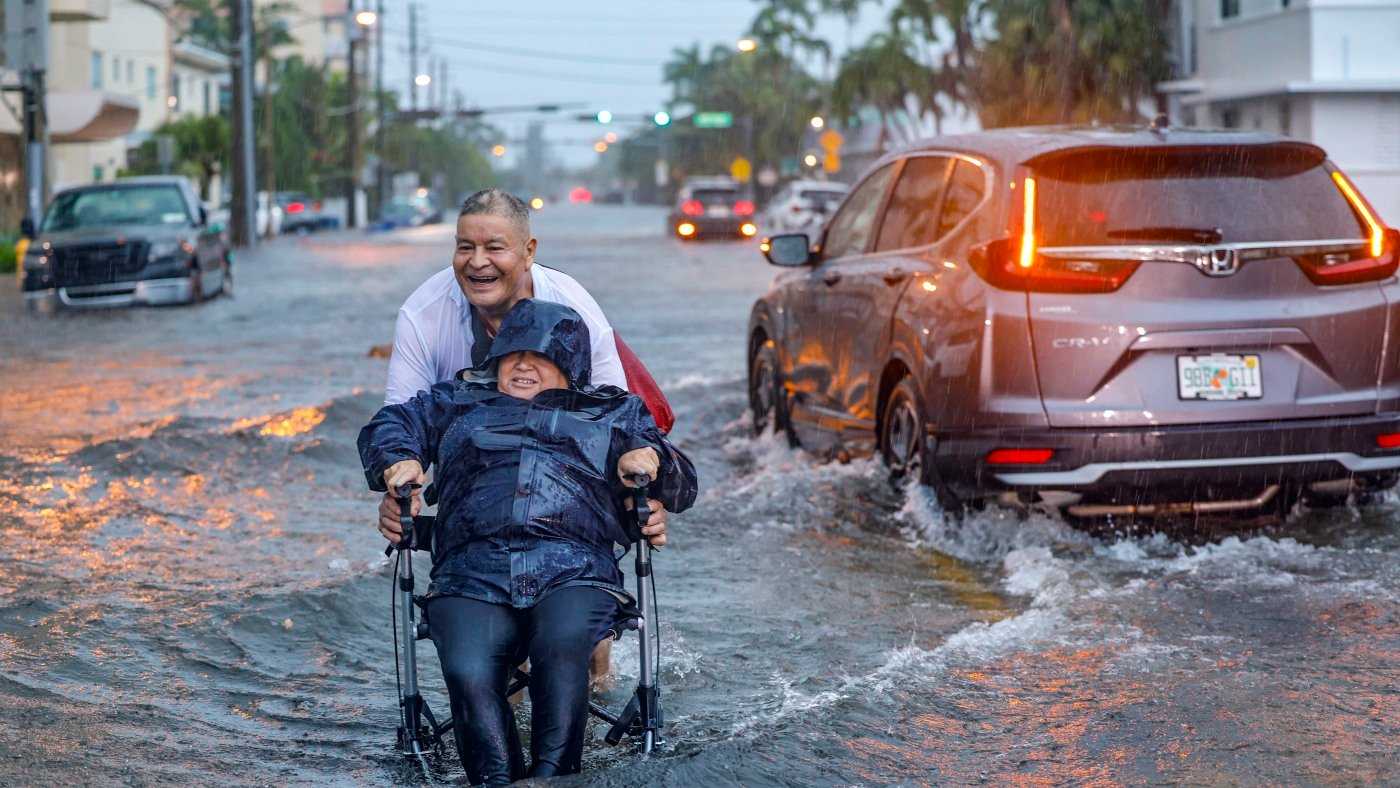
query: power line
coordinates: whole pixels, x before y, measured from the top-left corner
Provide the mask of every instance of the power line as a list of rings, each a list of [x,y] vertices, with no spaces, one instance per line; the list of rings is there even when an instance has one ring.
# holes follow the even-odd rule
[[[578,53],[563,53],[546,50],[537,50],[502,46],[493,44],[435,36],[427,36],[428,41],[436,46],[455,47],[480,51],[558,61],[595,63],[609,65],[642,66],[657,66],[655,59],[632,58],[616,58]],[[392,35],[404,35],[398,31],[387,31]]]
[[[494,63],[465,60],[454,56],[450,58],[454,65],[460,65],[468,69],[520,76],[524,76],[556,81],[603,85],[649,87],[658,87],[662,84],[659,79],[650,81],[632,80],[609,77],[593,77],[503,66]]]

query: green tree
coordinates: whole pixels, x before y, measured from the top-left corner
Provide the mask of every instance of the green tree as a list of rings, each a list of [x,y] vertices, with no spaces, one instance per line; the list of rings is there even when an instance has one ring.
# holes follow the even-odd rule
[[[755,168],[779,163],[780,158],[797,155],[808,118],[821,107],[822,85],[776,46],[762,47],[751,53],[737,53],[728,47],[716,46],[707,56],[701,56],[698,47],[675,50],[662,75],[673,91],[670,106],[679,119],[667,132],[669,155],[675,177],[726,173],[732,160],[741,154],[750,158]],[[731,129],[696,129],[686,124],[680,110],[686,108],[698,111],[728,111],[736,118]]]
[[[1154,84],[1168,76],[1166,25],[1169,2],[1160,0],[988,0],[993,35],[982,48],[980,73],[975,84],[981,122],[987,127],[1044,123],[1122,122],[1141,120],[1140,104],[1152,94]]]
[[[211,181],[216,174],[226,171],[231,152],[230,127],[227,119],[219,116],[187,117],[161,125],[130,157],[124,174],[140,175],[159,174],[165,171],[159,160],[157,137],[171,138],[171,153],[170,172],[187,176],[198,183],[201,195],[207,197]]]
[[[873,106],[887,121],[891,114],[908,109],[910,97],[919,110],[932,113],[936,120],[942,118],[942,109],[937,100],[938,94],[947,90],[941,83],[939,72],[926,66],[910,54],[908,40],[897,30],[875,34],[866,44],[851,51],[843,58],[831,88],[831,111],[838,117],[854,116],[861,106]]]

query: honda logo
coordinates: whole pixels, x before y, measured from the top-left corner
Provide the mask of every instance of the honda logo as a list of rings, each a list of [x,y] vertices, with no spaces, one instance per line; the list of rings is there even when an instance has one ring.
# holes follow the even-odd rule
[[[1239,256],[1236,249],[1228,247],[1219,247],[1206,250],[1196,258],[1195,265],[1201,272],[1209,276],[1218,277],[1228,276],[1236,273],[1239,267]]]

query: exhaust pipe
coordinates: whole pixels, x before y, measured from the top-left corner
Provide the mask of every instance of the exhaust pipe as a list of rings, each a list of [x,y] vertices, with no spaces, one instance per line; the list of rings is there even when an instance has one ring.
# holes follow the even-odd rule
[[[1073,516],[1086,517],[1121,515],[1194,514],[1229,512],[1260,508],[1273,499],[1279,492],[1281,486],[1274,484],[1267,487],[1257,496],[1250,499],[1218,501],[1186,502],[1134,505],[1089,504],[1069,506],[1066,511]]]

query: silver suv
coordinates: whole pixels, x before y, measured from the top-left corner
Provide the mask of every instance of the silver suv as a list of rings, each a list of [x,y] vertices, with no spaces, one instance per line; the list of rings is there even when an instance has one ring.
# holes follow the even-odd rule
[[[805,235],[777,235],[760,246],[771,263],[786,267],[752,310],[748,349],[751,403],[757,427],[772,425],[812,451],[836,456],[881,452],[897,478],[916,473],[950,506],[994,496],[1053,503],[1081,516],[1244,510],[1391,486],[1400,468],[1400,285],[1395,277],[1400,234],[1382,225],[1375,211],[1317,146],[1260,134],[1189,130],[1039,128],[1002,130],[933,139],[883,158],[857,184],[813,246]]]

